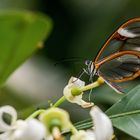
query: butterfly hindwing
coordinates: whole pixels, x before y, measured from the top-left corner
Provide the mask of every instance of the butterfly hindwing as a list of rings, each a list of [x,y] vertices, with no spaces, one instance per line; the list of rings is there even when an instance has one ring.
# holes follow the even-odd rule
[[[100,72],[99,71],[99,76],[103,78],[106,84],[110,86],[113,90],[120,94],[123,94],[124,92],[122,88],[118,85],[115,83],[108,80],[105,76],[106,75],[104,75]]]
[[[98,71],[99,72],[103,74],[106,78],[107,79],[110,81],[115,82],[121,82],[131,80],[139,76],[140,74],[140,60],[139,56],[132,54],[127,54],[119,55],[119,54],[118,52],[118,56],[110,60],[106,61],[102,64],[99,66]]]

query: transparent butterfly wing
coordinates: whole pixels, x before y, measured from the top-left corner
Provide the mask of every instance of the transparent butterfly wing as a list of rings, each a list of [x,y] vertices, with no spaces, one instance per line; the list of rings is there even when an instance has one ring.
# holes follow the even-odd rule
[[[104,79],[105,83],[111,87],[114,91],[120,94],[121,94],[125,93],[123,89],[121,88],[123,87],[121,87],[115,83],[108,80],[103,73],[102,74],[100,71],[98,75]]]
[[[139,56],[132,54],[123,54],[125,55],[121,55],[117,57],[115,57],[115,58],[108,61],[105,61],[105,63],[101,64],[98,69],[97,72],[100,75],[101,72],[105,78],[106,77],[107,80],[113,82],[122,82],[126,81],[131,80],[139,76],[140,74],[140,60]]]
[[[135,18],[137,19],[133,19],[125,23],[121,26],[118,29],[106,42],[101,49],[97,55],[96,59],[95,57],[95,62],[101,61],[103,59],[114,53],[124,51],[136,51],[140,52],[140,18]]]

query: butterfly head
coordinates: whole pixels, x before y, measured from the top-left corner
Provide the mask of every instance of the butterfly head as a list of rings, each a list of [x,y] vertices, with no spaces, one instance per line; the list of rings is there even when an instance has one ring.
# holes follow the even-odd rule
[[[89,60],[86,60],[85,62],[86,68],[83,69],[86,74],[90,76],[90,81],[96,73],[95,65],[93,61]]]

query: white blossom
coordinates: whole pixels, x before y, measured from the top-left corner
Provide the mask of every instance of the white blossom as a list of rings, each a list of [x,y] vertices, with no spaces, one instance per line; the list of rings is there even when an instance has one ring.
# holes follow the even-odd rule
[[[95,106],[91,109],[90,114],[91,115],[94,125],[94,129],[88,130],[87,131],[81,130],[77,132],[77,133],[72,136],[71,135],[71,140],[111,140],[113,135],[113,129],[111,121],[106,114],[105,114],[96,106]]]
[[[79,131],[74,135],[72,135],[70,140],[96,140],[93,132],[81,130]]]
[[[71,77],[69,81],[67,86],[64,88],[63,93],[65,97],[69,102],[78,104],[79,105],[83,107],[84,108],[90,107],[93,106],[93,103],[84,101],[82,98],[83,94],[83,92],[80,93],[82,94],[77,95],[73,96],[75,95],[72,95],[71,90],[74,88],[80,88],[85,86],[85,82],[80,80],[80,79],[73,77]]]
[[[0,135],[0,140],[41,140],[46,137],[46,131],[45,127],[41,122],[36,119],[24,120],[17,120],[17,113],[15,109],[13,107],[9,106],[4,106],[0,108],[0,130],[1,134]],[[5,114],[5,113],[9,115],[11,119],[9,120],[11,120],[10,124],[4,121],[3,117]]]
[[[18,120],[15,125],[16,128],[15,129],[11,135],[11,138],[14,140],[42,140],[45,136],[46,131],[45,128],[42,123],[41,124],[38,120],[34,119],[30,119],[32,120],[22,121],[24,120]]]
[[[0,132],[4,132],[9,130],[13,128],[12,127],[16,121],[17,119],[17,114],[16,110],[12,107],[7,105],[7,106],[0,107]],[[10,124],[8,124],[3,120],[3,116],[5,112],[6,114],[10,115],[11,119],[11,120]]]
[[[97,140],[110,140],[112,139],[113,131],[112,123],[108,116],[99,109],[101,108],[99,108],[96,106],[92,108],[90,112],[90,114],[92,118],[93,122],[95,126],[95,131],[94,129],[95,136]]]

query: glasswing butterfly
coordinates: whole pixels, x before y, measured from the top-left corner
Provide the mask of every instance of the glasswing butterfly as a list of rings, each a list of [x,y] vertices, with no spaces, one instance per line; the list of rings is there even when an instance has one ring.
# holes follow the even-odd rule
[[[119,93],[123,93],[123,92],[122,88],[117,85],[116,83],[132,80],[137,77],[140,76],[140,18],[134,18],[121,25],[109,38],[104,44],[97,55],[93,61],[87,61],[86,63],[87,67],[84,71],[90,75],[91,78],[95,75],[102,77],[107,84],[111,87],[117,92]]]

